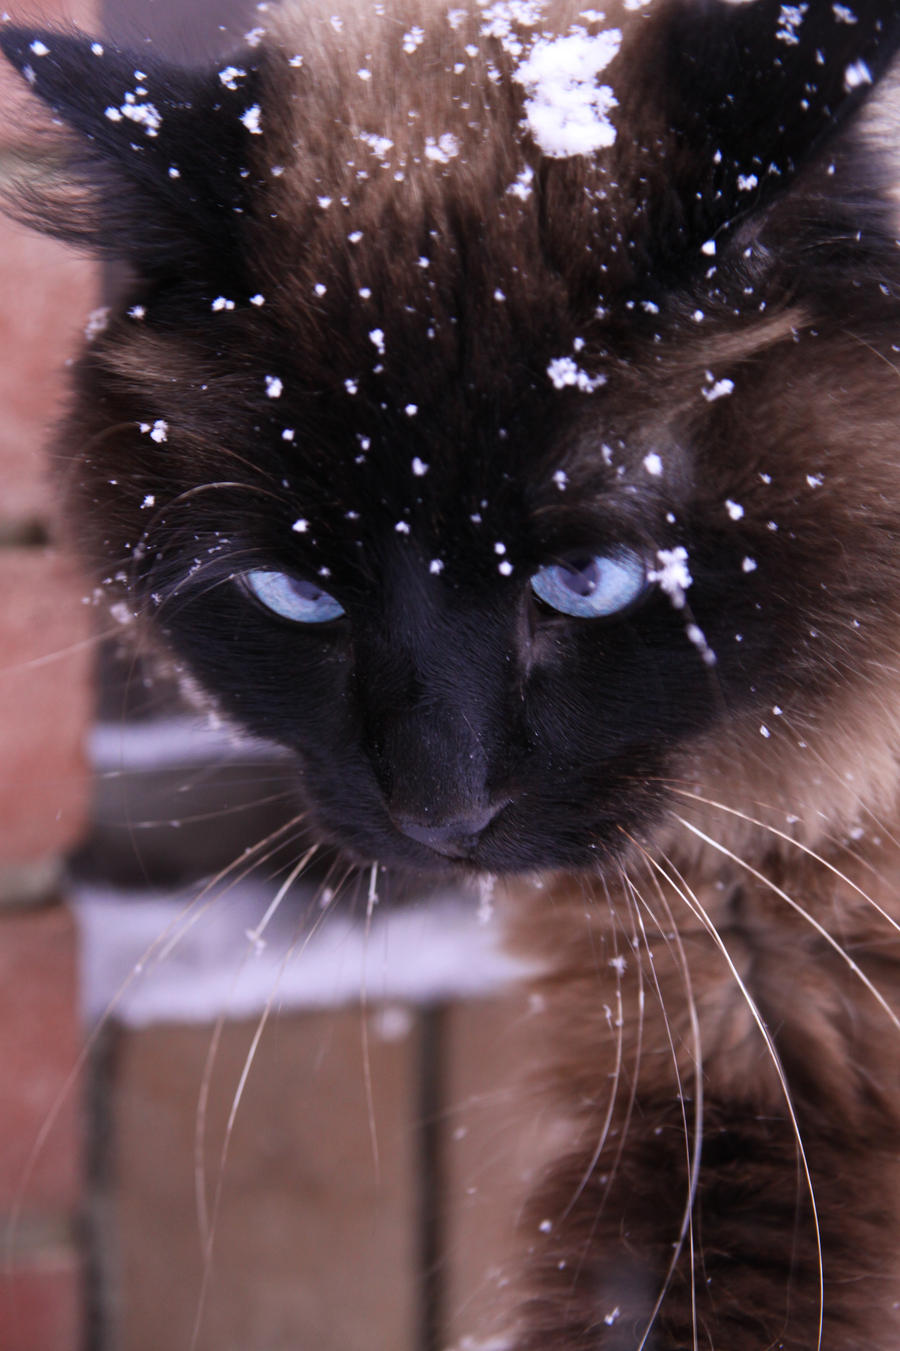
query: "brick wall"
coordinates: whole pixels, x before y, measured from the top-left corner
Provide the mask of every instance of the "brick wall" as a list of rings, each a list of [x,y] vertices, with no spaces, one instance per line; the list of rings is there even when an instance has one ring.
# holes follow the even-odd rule
[[[0,1289],[0,1345],[7,1351],[82,1351],[84,1344],[84,1256],[80,1240],[82,1209],[82,1103],[80,1083],[64,1091],[79,1051],[76,932],[62,893],[61,859],[84,831],[91,796],[82,746],[92,707],[90,617],[82,599],[85,588],[75,566],[57,552],[43,446],[64,394],[59,370],[73,348],[98,289],[95,268],[6,220],[0,221],[0,810],[0,1234],[5,1254]],[[18,129],[21,93],[9,72],[0,72],[0,99],[5,112],[0,139],[0,173],[6,170],[5,154]],[[53,5],[38,11],[52,18]]]

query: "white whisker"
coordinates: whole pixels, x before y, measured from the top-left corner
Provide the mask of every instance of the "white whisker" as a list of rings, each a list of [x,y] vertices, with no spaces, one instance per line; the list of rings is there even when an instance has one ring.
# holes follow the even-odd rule
[[[782,900],[812,927],[837,954],[870,993],[895,1026],[900,1030],[900,1016],[891,1008],[886,999],[853,959],[840,944],[817,919],[767,876],[691,823],[676,814],[675,819],[700,839],[737,864]]]
[[[670,872],[640,846],[636,841],[632,841],[663,880],[669,884],[689,909],[700,921],[721,954],[745,1002],[747,1008],[763,1039],[780,1086],[795,1142],[810,1204],[815,1235],[818,1269],[818,1297],[819,1303],[816,1351],[821,1351],[824,1327],[825,1287],[821,1229],[813,1181],[786,1074],[771,1033],[748,987],[710,916],[696,894],[669,859],[664,860]]]

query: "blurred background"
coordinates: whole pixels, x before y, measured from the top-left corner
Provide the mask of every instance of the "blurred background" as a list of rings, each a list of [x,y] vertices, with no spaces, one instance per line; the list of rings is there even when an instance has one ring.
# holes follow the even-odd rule
[[[288,766],[272,748],[241,742],[180,704],[177,692],[147,671],[90,603],[92,585],[59,547],[45,445],[64,402],[66,365],[114,291],[115,278],[8,220],[0,220],[0,1222],[5,1260],[0,1293],[0,1351],[462,1351],[501,1351],[515,1295],[510,1273],[519,1201],[550,1135],[523,1070],[539,1041],[539,1008],[503,954],[489,898],[434,894],[391,909],[383,876],[371,927],[362,923],[368,888],[341,896],[326,862],[287,892],[270,920],[266,917],[303,845],[292,835],[280,851],[262,846],[255,868],[244,855],[287,824],[296,810]],[[263,18],[242,0],[47,0],[22,2],[14,19],[76,23],[98,35],[154,45],[183,59],[219,53]],[[24,93],[10,72],[0,69],[0,176],[15,174]]]

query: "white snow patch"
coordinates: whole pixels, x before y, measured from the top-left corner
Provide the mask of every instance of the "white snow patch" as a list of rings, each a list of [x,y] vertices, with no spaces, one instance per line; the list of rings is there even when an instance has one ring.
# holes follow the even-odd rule
[[[241,115],[240,120],[250,134],[258,135],[262,134],[261,117],[261,109],[258,104],[254,104]]]
[[[863,85],[873,83],[873,78],[867,63],[861,59],[846,67],[844,74],[844,87],[848,92]]]
[[[165,420],[161,419],[157,419],[152,423],[139,423],[139,429],[142,434],[147,434],[156,444],[161,444],[167,441],[169,426]]]
[[[710,666],[716,664],[716,655],[709,645],[701,629],[695,623],[689,622],[685,629],[689,641],[697,648],[705,664]]]
[[[383,330],[377,328],[370,331],[368,335],[369,339],[373,344],[380,355],[384,355],[385,351],[385,336]]]
[[[368,929],[335,908],[297,942],[297,919],[316,898],[313,889],[300,882],[290,899],[267,923],[264,940],[251,953],[247,935],[256,933],[274,892],[263,883],[232,889],[225,904],[206,907],[197,923],[190,920],[193,892],[134,894],[90,887],[76,889],[74,907],[81,935],[83,1016],[92,1024],[113,1005],[118,1022],[137,1028],[163,1023],[214,1023],[220,1015],[235,1019],[257,1018],[277,991],[278,1008],[358,1007],[361,989],[367,991],[370,1004],[424,1003],[491,994],[535,972],[499,949],[498,926],[479,926],[472,899],[447,891],[418,904],[375,915]],[[172,934],[171,942],[159,942],[164,934]]]
[[[246,77],[247,73],[245,69],[235,66],[229,65],[218,72],[219,79],[223,86],[229,90],[234,91],[238,88],[237,81]]]
[[[674,607],[680,609],[684,607],[686,590],[691,585],[693,580],[689,570],[687,550],[682,546],[677,546],[673,549],[657,549],[657,559],[660,566],[648,573],[648,580],[657,583],[669,597]]]
[[[663,472],[663,463],[660,456],[655,452],[650,452],[644,457],[643,464],[645,471],[652,476],[660,476]]]
[[[271,375],[265,375],[265,385],[267,398],[275,399],[281,397],[283,390],[283,382],[279,377]]]
[[[526,165],[507,189],[507,193],[523,201],[527,200],[532,194],[532,186],[534,178],[534,171],[531,167]]]
[[[608,115],[618,104],[612,89],[597,82],[597,78],[618,52],[622,37],[620,29],[611,29],[599,34],[574,33],[567,36],[539,39],[513,77],[526,90],[525,112],[529,130],[543,152],[553,158],[590,154],[614,144],[617,132]]]
[[[425,157],[434,163],[446,164],[460,153],[460,145],[458,139],[450,132],[442,134],[437,140],[430,137],[426,138],[425,147]]]
[[[414,475],[420,477],[424,476],[429,471],[429,465],[424,462],[418,456],[413,458],[411,467]]]
[[[309,528],[308,520],[304,518],[298,518],[292,525],[292,531],[296,533],[307,533]]]
[[[429,573],[432,575],[439,575],[444,569],[444,562],[440,559],[432,559],[429,564]]]
[[[709,403],[732,394],[734,390],[734,381],[727,378],[716,380],[712,372],[707,370],[706,378],[709,384],[701,390],[703,396]]]
[[[29,49],[35,56],[42,57],[48,55],[50,50],[41,40],[35,39],[30,45]]]
[[[565,356],[552,359],[548,365],[546,373],[556,389],[560,390],[569,387],[574,387],[589,394],[606,383],[607,377],[603,374],[592,377],[579,367],[572,357]]]
[[[784,3],[781,7],[777,21],[776,39],[792,46],[798,45],[800,40],[796,32],[802,23],[808,8],[807,3],[793,5]]]
[[[740,520],[744,515],[744,508],[739,504],[729,499],[725,503],[726,509],[730,518],[735,521]]]
[[[134,94],[126,94],[124,102],[117,107],[113,106],[105,108],[105,115],[110,121],[117,122],[127,119],[143,127],[145,134],[151,138],[155,138],[162,124],[162,117],[157,108],[152,102],[136,103]]]

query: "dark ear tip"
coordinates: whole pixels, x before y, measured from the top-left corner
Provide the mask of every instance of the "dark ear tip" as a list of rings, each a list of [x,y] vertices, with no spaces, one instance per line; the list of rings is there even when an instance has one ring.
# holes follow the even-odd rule
[[[10,64],[32,84],[39,82],[43,65],[50,72],[59,70],[71,65],[73,59],[89,60],[88,52],[94,49],[102,50],[101,46],[76,29],[45,29],[20,26],[0,21],[0,49]]]
[[[21,74],[26,66],[34,68],[35,62],[42,61],[52,53],[54,39],[59,39],[59,34],[36,28],[22,28],[10,23],[0,23],[0,49],[9,63]]]
[[[38,43],[38,53],[45,47],[49,53],[51,49],[46,34],[42,34],[39,30],[15,26],[3,22],[0,26],[0,49],[9,62],[21,73],[25,67],[31,63],[32,58],[38,59],[35,52],[31,50],[34,43]]]

